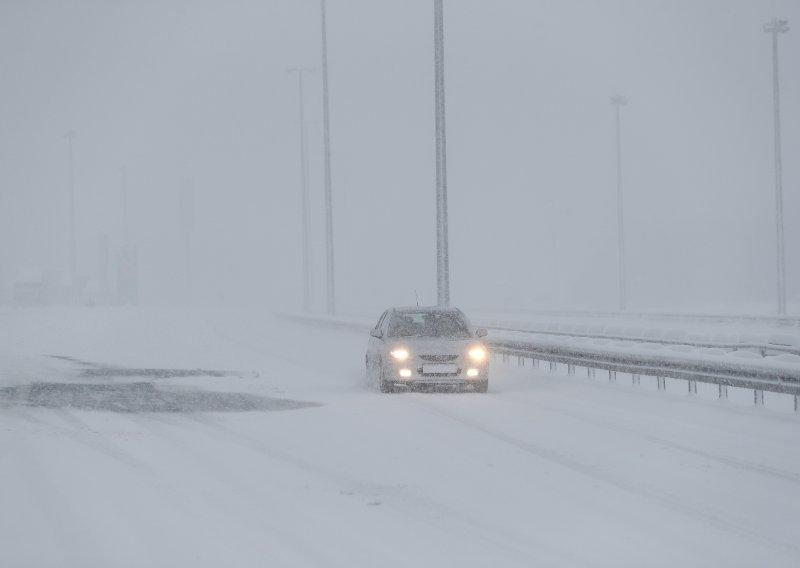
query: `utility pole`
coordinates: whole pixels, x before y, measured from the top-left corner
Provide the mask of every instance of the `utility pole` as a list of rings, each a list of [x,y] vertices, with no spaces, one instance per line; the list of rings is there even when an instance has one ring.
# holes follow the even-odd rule
[[[188,180],[180,192],[180,210],[184,239],[185,275],[186,281],[185,283],[186,303],[192,303],[193,297],[193,266],[192,243],[192,236],[195,225],[195,211],[194,188]]]
[[[304,74],[313,72],[313,68],[293,68],[286,71],[290,73],[297,73],[298,77],[300,140],[301,188],[302,214],[302,258],[303,298],[303,307],[307,312],[310,308],[310,221],[307,152],[305,125],[304,98]]]
[[[73,295],[77,290],[76,241],[75,204],[74,171],[74,166],[73,143],[75,136],[74,130],[70,130],[64,135],[67,141],[68,151],[68,175],[70,223],[70,284]]]
[[[624,230],[623,211],[623,182],[622,159],[621,130],[621,107],[626,106],[628,101],[626,97],[618,95],[611,98],[611,103],[614,107],[615,111],[616,127],[616,156],[617,178],[617,210],[618,232],[618,263],[619,309],[622,311],[626,310],[627,305]]]
[[[436,198],[437,242],[437,300],[439,306],[447,307],[450,303],[449,273],[448,226],[447,195],[446,137],[445,104],[444,51],[443,0],[434,0],[434,49],[435,71],[435,123],[436,145]]]
[[[764,31],[772,34],[773,55],[774,137],[774,161],[775,173],[777,232],[777,272],[778,314],[782,315],[786,313],[786,286],[783,217],[782,182],[782,161],[781,138],[779,71],[778,35],[789,31],[788,21],[775,18],[770,22],[764,25]]]
[[[325,187],[326,239],[326,262],[327,284],[326,288],[327,308],[328,313],[335,314],[335,282],[333,228],[332,195],[330,135],[328,77],[326,6],[325,0],[321,0],[321,28],[322,60],[323,110],[324,161]]]
[[[128,197],[128,175],[127,168],[124,166],[119,168],[121,184],[122,212],[123,222],[123,242],[126,247],[129,243],[130,238],[129,234]]]
[[[122,241],[117,251],[116,258],[116,269],[117,301],[122,304],[135,305],[138,301],[138,260],[136,248],[131,235],[130,226],[129,203],[129,181],[128,170],[126,166],[121,166],[119,170],[120,176],[120,192],[122,211]]]

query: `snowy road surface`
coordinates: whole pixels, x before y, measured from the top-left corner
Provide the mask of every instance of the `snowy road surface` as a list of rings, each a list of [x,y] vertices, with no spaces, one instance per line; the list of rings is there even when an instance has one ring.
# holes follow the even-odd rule
[[[363,375],[365,335],[306,326],[251,313],[166,310],[44,309],[0,311],[0,566],[140,567],[145,566],[742,566],[797,567],[800,554],[800,419],[797,415],[571,377],[555,377],[530,369],[494,364],[489,394],[379,394],[365,387]]]

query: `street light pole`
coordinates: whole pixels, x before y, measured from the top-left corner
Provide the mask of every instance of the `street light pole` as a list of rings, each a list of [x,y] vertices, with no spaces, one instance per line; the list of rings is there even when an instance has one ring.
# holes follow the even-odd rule
[[[129,226],[128,203],[128,174],[127,167],[124,166],[119,168],[121,183],[122,210],[123,218],[123,242],[127,247],[129,240]]]
[[[617,210],[618,232],[618,267],[619,307],[621,311],[625,311],[627,306],[626,285],[625,250],[624,234],[623,201],[623,182],[622,159],[621,130],[621,107],[626,106],[628,101],[626,97],[618,95],[611,98],[611,104],[615,107],[616,130],[616,157],[617,179]]]
[[[304,97],[304,74],[313,72],[313,68],[293,68],[286,71],[298,74],[298,88],[299,106],[300,140],[301,186],[302,214],[302,251],[303,301],[303,307],[307,312],[310,308],[310,233],[309,193],[308,180],[307,151],[305,124]]]
[[[443,0],[434,0],[434,48],[435,70],[435,123],[436,145],[436,192],[437,236],[437,295],[438,305],[446,307],[450,305],[449,274],[448,219],[447,202],[446,132],[445,109],[444,50]]]
[[[786,314],[786,309],[785,253],[784,248],[783,210],[782,189],[782,161],[781,138],[779,71],[778,42],[778,33],[785,33],[789,31],[788,21],[774,18],[771,22],[764,25],[764,31],[772,34],[773,55],[774,137],[774,164],[775,170],[777,233],[777,270],[778,314]]]
[[[326,6],[325,0],[321,0],[322,83],[323,91],[323,122],[324,156],[326,231],[326,263],[327,283],[326,292],[328,313],[335,314],[335,282],[333,228],[332,193],[331,168],[330,132],[328,82]]]
[[[76,234],[75,211],[74,165],[73,147],[73,143],[75,136],[75,132],[70,129],[65,135],[68,147],[68,173],[70,224],[70,271],[71,285],[73,293],[76,291],[77,281],[76,252]]]

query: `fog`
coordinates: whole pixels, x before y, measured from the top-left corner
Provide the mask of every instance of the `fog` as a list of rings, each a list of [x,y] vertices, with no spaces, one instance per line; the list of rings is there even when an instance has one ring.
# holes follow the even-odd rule
[[[446,87],[452,303],[479,308],[577,307],[614,309],[617,301],[617,246],[614,94],[629,97],[622,116],[627,284],[630,309],[704,310],[709,309],[774,310],[776,281],[772,42],[761,26],[775,16],[800,26],[800,2],[750,0],[613,1],[447,0],[445,4]],[[65,283],[70,280],[69,166],[67,132],[73,131],[77,274],[85,284],[80,301],[117,303],[113,273],[120,248],[135,247],[138,263],[138,301],[143,304],[245,304],[297,310],[302,304],[300,157],[297,78],[288,67],[315,67],[306,78],[304,97],[310,174],[312,310],[325,310],[325,269],[319,1],[312,0],[42,1],[4,0],[0,5],[0,113],[0,285],[3,302],[13,302],[15,285],[43,279]],[[433,8],[430,0],[327,0],[333,203],[337,306],[340,312],[373,313],[388,305],[436,302]],[[780,35],[785,239],[788,298],[800,301],[800,169],[800,31]]]

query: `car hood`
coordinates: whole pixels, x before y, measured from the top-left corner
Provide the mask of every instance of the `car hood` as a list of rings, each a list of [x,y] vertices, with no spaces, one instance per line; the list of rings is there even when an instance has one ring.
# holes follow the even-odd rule
[[[434,338],[420,337],[411,337],[407,338],[398,338],[391,341],[391,348],[402,347],[407,348],[413,356],[428,354],[451,355],[462,355],[471,347],[475,345],[481,345],[480,341],[474,338],[462,339]]]

